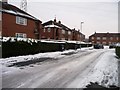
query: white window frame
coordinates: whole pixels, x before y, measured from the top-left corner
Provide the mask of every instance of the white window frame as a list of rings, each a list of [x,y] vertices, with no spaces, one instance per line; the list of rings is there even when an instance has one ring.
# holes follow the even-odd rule
[[[65,34],[65,30],[62,30],[62,34]]]
[[[27,38],[27,34],[23,33],[17,33],[14,35],[18,38]]]
[[[119,39],[119,37],[116,37],[117,42]]]
[[[104,37],[101,39],[105,40],[108,38]]]
[[[0,11],[0,21],[2,21],[2,13]]]
[[[16,16],[16,24],[23,25],[25,25],[26,27],[27,23],[27,19],[19,16]]]
[[[110,37],[110,40],[113,40],[113,37]]]
[[[68,35],[71,35],[71,31],[68,31]]]
[[[97,42],[97,44],[100,44],[100,42]]]
[[[102,38],[98,37],[97,36],[97,40],[100,40]]]
[[[51,28],[47,28],[47,31],[50,32],[51,32]]]
[[[43,32],[46,32],[46,28],[45,29],[44,27]]]
[[[107,44],[107,42],[102,42],[102,44]]]
[[[94,38],[95,37],[92,37],[92,41]]]

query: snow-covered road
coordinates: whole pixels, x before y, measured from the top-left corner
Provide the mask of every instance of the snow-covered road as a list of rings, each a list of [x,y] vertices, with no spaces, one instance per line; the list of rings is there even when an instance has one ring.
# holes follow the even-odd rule
[[[117,67],[118,60],[115,56],[115,50],[113,49],[97,49],[99,50],[91,49],[85,49],[87,50],[82,50],[74,51],[74,53],[70,54],[71,55],[64,53],[63,52],[61,56],[56,56],[55,60],[54,58],[43,62],[38,62],[34,64],[25,66],[18,67],[12,66],[14,67],[7,67],[5,63],[2,63],[2,84],[3,88],[83,88],[90,82],[97,82],[105,86],[108,86],[112,84],[117,85],[118,83],[118,69],[117,71],[118,65]]]

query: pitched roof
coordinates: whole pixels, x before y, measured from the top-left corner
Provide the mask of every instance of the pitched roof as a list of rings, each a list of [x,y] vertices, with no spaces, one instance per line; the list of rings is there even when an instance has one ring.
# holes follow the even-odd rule
[[[2,10],[0,7],[0,11],[5,12],[3,13],[8,13],[14,15],[21,16],[27,18],[34,19],[32,20],[37,20],[41,22],[41,21],[33,16],[22,10],[17,7],[10,4],[6,3],[0,1],[0,4],[2,4]]]
[[[93,34],[89,37],[97,35],[95,36],[101,36],[101,37],[109,35],[110,36],[119,36],[120,38],[120,33],[95,33]]]
[[[71,32],[71,29],[64,25],[60,23],[50,20],[50,21],[43,23],[43,26],[51,25],[55,25],[62,28],[63,29],[68,31],[69,29]]]

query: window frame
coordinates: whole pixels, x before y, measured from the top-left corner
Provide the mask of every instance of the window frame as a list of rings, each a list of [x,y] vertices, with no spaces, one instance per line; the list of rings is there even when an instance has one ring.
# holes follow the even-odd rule
[[[65,30],[62,30],[62,34],[65,34]]]
[[[51,28],[50,27],[46,29],[48,30],[46,31],[51,32]]]
[[[102,40],[107,40],[107,37],[102,37]]]
[[[16,16],[16,24],[27,26],[27,19],[19,16]]]
[[[101,37],[96,37],[97,40],[101,40]]]
[[[27,38],[27,34],[25,33],[15,33],[15,36],[18,38]]]

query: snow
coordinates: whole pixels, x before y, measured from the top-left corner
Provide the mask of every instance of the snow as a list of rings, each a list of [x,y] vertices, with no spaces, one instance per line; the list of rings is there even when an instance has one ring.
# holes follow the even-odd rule
[[[36,18],[29,15],[18,12],[16,12],[12,10],[7,10],[3,9],[0,11],[4,12],[16,15],[21,15],[19,16],[27,17],[32,19],[37,20]]]
[[[41,58],[60,58],[65,56],[62,54],[67,53],[75,52],[73,53],[81,51],[82,49],[82,51],[87,50],[93,49],[93,47],[85,47],[87,48],[76,49],[78,50],[73,50],[69,49],[71,50],[66,50],[62,52],[59,51],[55,52],[54,52],[40,53],[32,55],[20,56],[14,57],[4,58],[0,59],[0,64],[7,66],[12,65],[14,63],[19,62],[23,62],[27,60],[27,61],[30,60]]]
[[[82,44],[88,44],[90,43],[86,43],[81,41],[66,41],[67,43],[71,43]]]
[[[61,42],[60,41],[50,40],[39,40],[40,42],[51,43],[64,43],[66,43],[61,41]]]
[[[117,43],[116,46],[119,47],[120,47],[120,43]]]
[[[20,41],[24,41],[29,43],[36,42],[37,44],[38,41],[48,43],[68,43],[81,44],[89,44],[91,43],[87,43],[79,41],[73,41],[59,40],[47,40],[43,39],[39,40],[35,39],[27,38],[13,37],[2,37],[2,39],[0,39],[0,41],[4,42],[8,42],[6,41],[10,40],[10,42],[15,42],[15,40]]]
[[[102,57],[98,58],[99,60],[99,61],[95,66],[89,73],[87,76],[86,74],[82,80],[81,79],[80,86],[81,88],[85,88],[86,86],[87,85],[91,82],[97,82],[101,85],[106,86],[104,87],[109,87],[110,85],[114,85],[118,86],[118,59],[115,58],[116,54],[115,56],[114,50],[110,50],[112,51],[110,52],[105,53]]]
[[[82,78],[82,80],[80,75],[80,78],[76,78],[75,81],[79,82],[79,84],[77,83],[74,84],[79,86],[76,87],[83,88],[87,86],[85,85],[87,85],[91,82],[97,82],[101,85],[106,86],[104,87],[109,87],[109,85],[114,85],[118,86],[118,59],[114,57],[116,56],[115,54],[115,50],[113,49],[108,49],[108,45],[107,47],[106,45],[104,50],[108,50],[106,52],[102,54],[98,59],[97,57],[97,61],[98,61],[94,67],[89,70],[89,67],[87,71],[89,71],[88,74],[83,74]],[[14,72],[12,71],[16,71],[19,69],[15,67],[5,67],[12,64],[16,62],[22,62],[27,60],[27,61],[32,59],[33,61],[33,59],[42,58],[60,58],[65,57],[64,53],[77,52],[85,51],[89,50],[93,50],[94,51],[93,47],[88,47],[90,48],[83,48],[75,50],[66,50],[62,52],[55,52],[41,53],[33,55],[19,56],[15,57],[5,58],[0,59],[0,65],[2,65],[2,73],[7,74]],[[88,56],[87,58],[89,58]]]
[[[68,43],[77,43],[77,41],[65,41]]]
[[[16,15],[16,12],[12,11],[13,10],[8,10],[2,9],[1,11],[5,12]]]
[[[10,40],[10,42],[15,42],[15,40],[20,41],[24,41],[29,43],[34,42],[36,42],[37,44],[38,40],[29,38],[25,38],[15,37],[4,37],[0,40],[3,42],[8,42],[6,41]]]
[[[55,25],[48,25],[44,27],[52,27],[61,28],[59,26]]]

